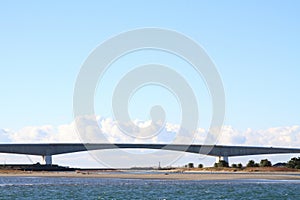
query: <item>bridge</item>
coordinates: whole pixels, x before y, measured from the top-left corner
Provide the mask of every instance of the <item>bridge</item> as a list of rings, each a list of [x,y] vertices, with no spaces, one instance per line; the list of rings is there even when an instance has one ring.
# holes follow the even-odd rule
[[[120,143],[116,144],[104,143],[45,143],[41,144],[35,143],[33,144],[0,144],[0,153],[12,153],[16,154],[37,155],[42,156],[44,164],[48,165],[52,165],[52,156],[55,155],[93,150],[102,150],[123,148],[130,149],[160,149],[164,150],[177,151],[200,154],[204,154],[217,157],[218,162],[222,160],[229,162],[228,157],[239,156],[256,155],[267,154],[283,154],[300,153],[300,149],[296,148],[281,148],[265,147],[243,146],[234,146],[212,145],[202,145],[194,144],[190,145],[180,144],[130,144]]]

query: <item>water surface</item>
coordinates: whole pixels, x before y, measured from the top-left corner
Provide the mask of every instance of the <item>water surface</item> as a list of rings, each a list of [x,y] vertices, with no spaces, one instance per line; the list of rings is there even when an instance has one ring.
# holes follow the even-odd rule
[[[251,199],[300,199],[300,181],[256,180],[243,180],[209,181],[188,181],[166,180],[152,180],[130,179],[111,179],[89,178],[37,177],[0,177],[0,199],[162,199]]]

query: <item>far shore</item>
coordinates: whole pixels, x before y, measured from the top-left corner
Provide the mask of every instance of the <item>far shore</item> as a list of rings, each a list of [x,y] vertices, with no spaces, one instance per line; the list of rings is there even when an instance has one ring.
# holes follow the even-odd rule
[[[231,171],[227,169],[216,170],[213,168],[206,168],[201,170],[197,169],[193,169],[185,170],[181,169],[163,170],[159,170],[160,173],[154,173],[158,170],[152,171],[141,171],[137,173],[132,170],[118,170],[114,171],[100,170],[78,170],[74,172],[49,172],[43,171],[39,172],[31,171],[9,170],[0,170],[0,177],[57,177],[80,178],[101,178],[110,179],[114,178],[119,179],[150,179],[173,180],[300,180],[300,171],[296,170],[288,171],[281,171],[279,170],[275,171],[270,168],[266,168],[263,170],[258,171],[258,169],[251,169],[240,171]]]

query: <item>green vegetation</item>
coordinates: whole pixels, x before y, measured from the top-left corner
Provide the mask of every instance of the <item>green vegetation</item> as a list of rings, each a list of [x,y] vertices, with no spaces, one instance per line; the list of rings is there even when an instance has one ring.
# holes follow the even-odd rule
[[[194,166],[195,168],[194,163],[189,163],[183,167],[188,168],[194,168]],[[203,168],[203,164],[198,164],[198,168]]]
[[[272,163],[267,159],[262,159],[259,164],[257,162],[256,164],[254,160],[249,160],[248,164],[245,166],[250,167],[271,167],[272,165]]]
[[[242,163],[238,163],[238,164],[235,163],[231,164],[231,168],[242,169],[243,169],[246,167],[273,167],[271,166],[278,167],[286,167],[296,169],[300,169],[300,157],[296,158],[295,156],[294,158],[292,158],[286,163],[277,163],[274,165],[272,165],[271,161],[270,161],[267,159],[263,159],[258,163],[257,163],[253,160],[249,160],[246,166],[243,166]],[[214,163],[214,167],[217,168],[222,168],[229,167],[229,164],[225,161],[221,161],[217,163]],[[185,168],[195,168],[194,163],[187,163],[189,164],[185,165]],[[203,164],[199,164],[196,166],[200,169],[204,167]]]
[[[230,166],[233,168],[239,168],[239,169],[243,168],[243,165],[241,163],[237,164],[234,163]]]
[[[254,160],[250,160],[246,166],[249,167],[259,167],[259,165],[257,162],[256,164]]]
[[[188,168],[194,168],[194,163],[188,163]]]
[[[225,161],[221,161],[219,162],[214,164],[214,167],[229,167],[229,164]]]
[[[288,162],[286,166],[286,167],[291,168],[300,169],[300,157],[297,158],[295,157],[293,158],[289,161]]]
[[[273,166],[272,163],[267,159],[263,159],[259,162],[261,163],[257,163],[253,160],[249,160],[246,166],[247,167],[271,167]],[[300,169],[300,157],[296,158],[295,156],[294,158],[290,158],[292,159],[286,163],[278,163],[274,165],[275,166],[277,166],[279,164],[283,164],[283,166],[285,166],[289,168]],[[225,161],[221,161],[218,163],[214,163],[214,167],[218,168],[219,167],[229,167],[228,163]],[[231,164],[232,169],[233,168],[237,168],[242,169],[243,167],[244,166],[240,163],[238,164],[235,163]],[[203,167],[202,165],[201,169]],[[198,167],[200,168],[199,165]]]
[[[262,167],[271,167],[272,165],[272,164],[269,160],[265,159],[262,159],[260,162],[259,166]]]
[[[198,167],[199,168],[203,168],[203,164],[199,164]]]

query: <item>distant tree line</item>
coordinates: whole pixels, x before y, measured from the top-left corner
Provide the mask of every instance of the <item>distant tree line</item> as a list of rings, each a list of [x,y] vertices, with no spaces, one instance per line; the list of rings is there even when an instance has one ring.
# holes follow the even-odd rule
[[[185,165],[186,168],[194,168],[194,163],[187,163],[189,164]],[[198,168],[203,168],[203,164],[198,164]]]
[[[296,158],[297,157],[293,157],[286,163],[276,163],[281,165],[280,166],[297,169],[300,169],[300,157]],[[253,160],[249,160],[246,166],[247,167],[269,167],[273,166],[271,162],[267,159],[263,159],[258,163],[257,163]],[[229,164],[225,161],[221,161],[217,163],[214,163],[214,167],[229,167]],[[233,168],[242,168],[244,167],[241,163],[235,164],[235,163],[230,166]],[[195,168],[194,163],[187,163],[189,164],[185,165],[186,168]],[[203,164],[198,164],[197,168],[203,168]],[[279,166],[275,164],[274,166]]]
[[[259,162],[261,163],[255,163],[255,162],[254,160],[250,160],[246,166],[247,167],[271,167],[272,165],[271,161],[270,161],[267,159],[263,159]]]
[[[242,168],[244,166],[240,163],[238,164],[232,164],[231,167],[234,168]]]

